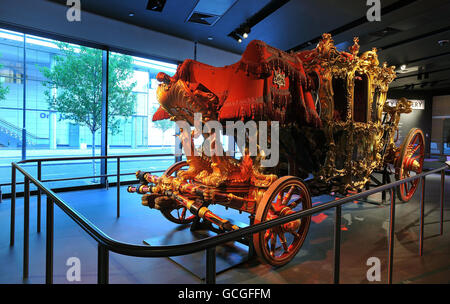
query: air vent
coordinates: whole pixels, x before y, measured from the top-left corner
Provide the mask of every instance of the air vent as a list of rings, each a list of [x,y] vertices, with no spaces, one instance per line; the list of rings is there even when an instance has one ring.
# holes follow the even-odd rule
[[[209,26],[213,26],[224,14],[226,14],[237,1],[238,0],[198,0],[198,1],[186,20],[186,22],[190,22]]]
[[[383,38],[400,32],[402,31],[391,27],[387,27],[383,29],[375,32],[370,33],[369,36],[373,36],[379,38]]]
[[[219,20],[220,16],[209,14],[202,13],[198,12],[193,12],[191,16],[189,17],[187,21],[189,22],[207,25],[210,26],[214,25],[218,20]]]
[[[398,33],[403,31],[396,28],[390,27],[386,27],[386,28],[373,32],[360,36],[359,43],[360,45],[371,44],[372,44],[379,40]]]
[[[165,5],[166,1],[167,0],[149,0],[147,4],[147,10],[155,11],[159,12],[163,12],[162,11]]]

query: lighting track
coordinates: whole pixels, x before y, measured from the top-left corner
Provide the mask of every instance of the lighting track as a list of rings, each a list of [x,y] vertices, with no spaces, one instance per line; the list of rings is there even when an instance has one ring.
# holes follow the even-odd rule
[[[397,78],[393,80],[395,81],[399,79],[402,79],[407,78],[419,76],[421,74],[430,74],[445,71],[450,70],[450,67],[442,69],[441,69],[430,71],[425,71],[420,73],[404,76],[397,77]]]
[[[244,28],[248,28],[247,34],[250,32],[251,28],[260,22],[290,1],[291,0],[273,0],[270,2],[260,10],[248,19],[245,22],[228,34],[228,36],[238,41],[238,40],[244,33]],[[241,39],[242,42],[242,37]]]
[[[428,87],[434,87],[438,84],[442,85],[442,84],[450,81],[450,78],[447,79],[437,80],[436,80],[418,83],[414,83],[400,86],[390,88],[390,90],[400,89],[403,88],[405,89],[409,88],[420,87],[422,88],[428,85],[430,86]]]

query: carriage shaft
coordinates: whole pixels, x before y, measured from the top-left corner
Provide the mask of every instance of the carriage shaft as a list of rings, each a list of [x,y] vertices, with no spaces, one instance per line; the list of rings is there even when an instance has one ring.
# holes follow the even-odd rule
[[[223,219],[215,214],[211,211],[205,206],[203,206],[203,202],[193,200],[189,199],[182,195],[178,193],[172,193],[171,197],[172,196],[175,200],[188,209],[195,215],[212,223],[217,225],[221,229],[229,231],[239,229],[239,227],[230,223],[228,220]]]

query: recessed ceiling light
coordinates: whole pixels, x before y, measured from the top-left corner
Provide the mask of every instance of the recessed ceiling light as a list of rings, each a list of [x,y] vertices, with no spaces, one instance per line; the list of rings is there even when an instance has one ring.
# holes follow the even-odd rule
[[[449,40],[447,39],[443,39],[445,40],[439,40],[438,43],[440,46],[445,46],[449,44]]]
[[[130,12],[129,15],[131,17],[133,17],[135,15],[134,12]]]
[[[213,37],[209,36],[211,37],[206,38],[211,41],[212,39],[213,41]]]

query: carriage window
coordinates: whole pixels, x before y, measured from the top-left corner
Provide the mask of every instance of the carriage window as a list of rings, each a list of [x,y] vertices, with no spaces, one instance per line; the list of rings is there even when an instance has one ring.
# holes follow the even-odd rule
[[[354,80],[354,110],[353,117],[355,122],[367,122],[367,118],[368,96],[368,79],[366,74],[355,73]]]
[[[333,90],[334,94],[334,114],[333,116],[335,121],[345,121],[347,116],[347,80],[345,77],[344,79],[340,78],[333,78],[332,83]]]
[[[379,99],[381,94],[379,89],[377,87],[376,89],[373,98],[371,110],[371,116],[372,122],[377,122],[379,119],[378,114],[378,110],[377,103]]]

